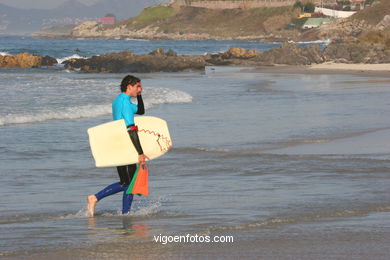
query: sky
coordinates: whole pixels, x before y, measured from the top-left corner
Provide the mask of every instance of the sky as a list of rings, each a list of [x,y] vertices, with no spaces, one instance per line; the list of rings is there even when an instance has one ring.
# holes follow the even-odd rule
[[[21,8],[31,8],[44,9],[48,9],[55,8],[67,0],[0,0],[0,3],[5,4],[9,6]],[[90,5],[100,0],[77,0],[80,2],[89,5]]]

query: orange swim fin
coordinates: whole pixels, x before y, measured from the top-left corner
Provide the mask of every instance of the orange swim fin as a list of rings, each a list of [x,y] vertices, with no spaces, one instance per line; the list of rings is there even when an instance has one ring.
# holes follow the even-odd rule
[[[141,195],[148,196],[148,168],[146,163],[144,163],[139,166],[139,167],[137,176],[135,181],[134,186],[131,193],[133,194],[137,194]]]

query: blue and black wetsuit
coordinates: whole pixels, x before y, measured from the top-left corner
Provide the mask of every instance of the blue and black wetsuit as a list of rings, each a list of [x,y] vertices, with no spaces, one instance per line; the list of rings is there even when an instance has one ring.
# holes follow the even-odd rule
[[[131,103],[131,99],[127,94],[122,93],[113,101],[112,105],[113,119],[115,120],[124,119],[127,126],[130,137],[136,149],[139,154],[143,154],[142,148],[139,141],[137,131],[131,128],[135,125],[134,120],[134,115],[137,114],[142,115],[145,113],[143,100],[141,95],[137,96],[138,105]],[[135,163],[130,165],[118,166],[117,169],[120,181],[112,184],[108,186],[96,194],[95,195],[98,201],[106,197],[119,192],[123,191],[122,214],[127,214],[130,210],[133,198],[133,194],[126,194],[126,191],[133,177],[137,167]]]

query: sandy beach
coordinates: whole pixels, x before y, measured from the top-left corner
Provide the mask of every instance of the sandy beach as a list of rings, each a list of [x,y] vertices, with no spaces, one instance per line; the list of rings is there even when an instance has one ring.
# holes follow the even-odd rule
[[[350,64],[342,63],[326,62],[326,63],[310,65],[308,69],[315,70],[321,69],[324,70],[348,70],[367,71],[377,71],[390,72],[390,64]]]
[[[390,77],[390,64],[356,64],[336,63],[330,62],[328,63],[316,64],[305,66],[282,65],[266,66],[261,66],[254,69],[255,72],[273,73],[292,74],[347,74],[354,75],[371,76],[386,77]]]

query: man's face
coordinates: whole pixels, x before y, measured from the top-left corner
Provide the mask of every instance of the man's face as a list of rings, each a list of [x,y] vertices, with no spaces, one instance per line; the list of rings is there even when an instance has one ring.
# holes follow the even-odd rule
[[[129,84],[127,90],[127,94],[132,97],[135,97],[141,94],[142,92],[142,86],[141,82],[137,82],[136,84],[132,85]]]

